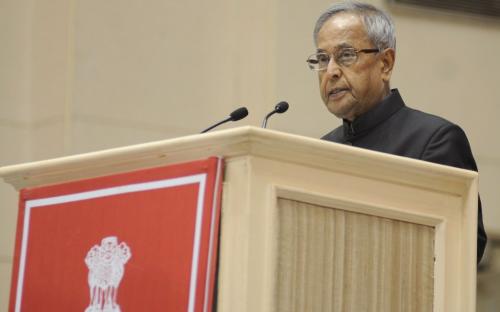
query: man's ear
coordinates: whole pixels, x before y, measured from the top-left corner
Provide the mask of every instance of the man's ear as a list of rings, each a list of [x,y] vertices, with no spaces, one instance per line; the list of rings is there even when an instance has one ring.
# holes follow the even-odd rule
[[[391,77],[395,61],[395,50],[391,48],[388,48],[383,51],[382,52],[381,59],[382,63],[381,72],[383,81],[388,83]]]

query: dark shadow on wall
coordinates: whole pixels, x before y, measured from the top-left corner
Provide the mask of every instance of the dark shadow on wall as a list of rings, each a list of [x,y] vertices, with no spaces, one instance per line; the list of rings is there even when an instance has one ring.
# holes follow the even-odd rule
[[[484,256],[478,268],[477,285],[477,312],[498,312],[500,309],[500,235],[489,234],[487,248]]]

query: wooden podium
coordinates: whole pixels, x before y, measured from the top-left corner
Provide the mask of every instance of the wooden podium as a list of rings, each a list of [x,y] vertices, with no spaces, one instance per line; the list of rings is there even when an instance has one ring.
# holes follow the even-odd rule
[[[475,311],[476,283],[477,173],[289,134],[249,126],[216,132],[1,168],[0,175],[17,189],[47,185],[218,156],[223,157],[226,165],[223,186],[218,276],[217,311],[229,312],[314,311],[468,311]]]

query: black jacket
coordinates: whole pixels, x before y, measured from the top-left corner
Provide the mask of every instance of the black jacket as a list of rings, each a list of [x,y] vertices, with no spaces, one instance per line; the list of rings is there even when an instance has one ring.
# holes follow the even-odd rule
[[[471,151],[470,145],[464,132],[460,127],[442,118],[409,108],[404,103],[397,89],[394,89],[382,102],[366,113],[360,116],[352,122],[344,120],[343,125],[326,134],[322,139],[368,149],[460,168],[477,171],[477,167]],[[479,198],[478,211],[477,261],[479,262],[485,249],[487,239],[483,224],[481,202]]]

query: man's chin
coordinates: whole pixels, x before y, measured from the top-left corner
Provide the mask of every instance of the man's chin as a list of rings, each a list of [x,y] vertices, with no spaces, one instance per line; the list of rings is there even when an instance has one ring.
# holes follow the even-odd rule
[[[353,109],[352,105],[346,104],[348,105],[342,105],[339,103],[331,103],[331,102],[327,104],[327,107],[330,112],[337,117],[341,119],[346,119],[351,120],[352,118],[352,113]]]

